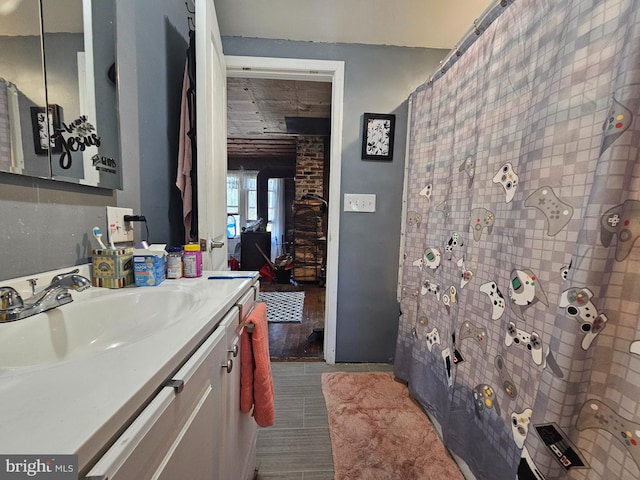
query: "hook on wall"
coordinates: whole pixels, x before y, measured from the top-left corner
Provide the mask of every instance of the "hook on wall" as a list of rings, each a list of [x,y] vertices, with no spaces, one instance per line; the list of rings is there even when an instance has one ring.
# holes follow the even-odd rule
[[[195,15],[195,7],[194,7],[192,12],[189,7],[189,2],[185,1],[185,3],[186,9],[189,15],[188,16],[188,26],[189,30],[195,30],[195,25],[193,16]]]

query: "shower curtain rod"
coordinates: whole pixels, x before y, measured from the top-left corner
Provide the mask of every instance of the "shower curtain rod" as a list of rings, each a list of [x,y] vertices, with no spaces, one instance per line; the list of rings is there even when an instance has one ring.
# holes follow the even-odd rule
[[[499,7],[505,8],[516,0],[493,0],[473,23],[473,26],[468,29],[461,38],[459,42],[455,45],[439,64],[439,66],[429,78],[426,84],[431,85],[436,76],[444,74],[450,62],[455,63],[454,55],[459,58],[463,53],[461,49],[472,35],[480,36],[481,34],[499,15],[494,15],[486,25],[482,24]],[[471,45],[476,39],[468,43],[467,47]]]

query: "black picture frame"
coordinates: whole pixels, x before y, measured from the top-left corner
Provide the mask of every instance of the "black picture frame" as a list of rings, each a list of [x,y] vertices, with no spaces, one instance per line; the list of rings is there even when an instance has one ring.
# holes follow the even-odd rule
[[[395,114],[364,113],[363,118],[362,149],[361,158],[364,160],[374,160],[391,161],[393,158],[393,153],[395,129]]]
[[[62,145],[59,139],[55,138],[53,134],[58,129],[60,129],[61,122],[60,117],[60,106],[55,104],[50,104],[48,108],[49,116],[49,132],[47,132],[47,123],[46,114],[47,108],[43,107],[30,107],[35,153],[38,155],[47,155],[49,152],[54,153],[62,153]]]

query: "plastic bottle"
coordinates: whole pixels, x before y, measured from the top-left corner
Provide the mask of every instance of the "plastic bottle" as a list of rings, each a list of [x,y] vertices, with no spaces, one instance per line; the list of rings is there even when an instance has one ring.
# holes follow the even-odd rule
[[[182,259],[183,255],[182,251],[182,247],[178,246],[179,247],[170,247],[167,249],[168,253],[167,258],[167,279],[177,279],[182,278],[183,274],[183,261]]]
[[[188,244],[184,246],[183,260],[184,270],[184,278],[193,278],[202,276],[202,253],[199,244],[194,243],[192,244]]]

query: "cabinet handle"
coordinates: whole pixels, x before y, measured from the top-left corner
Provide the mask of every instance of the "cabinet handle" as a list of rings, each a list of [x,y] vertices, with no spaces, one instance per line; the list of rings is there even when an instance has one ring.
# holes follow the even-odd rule
[[[227,373],[231,373],[231,372],[233,368],[233,361],[232,359],[228,359],[226,363],[221,365],[221,368],[226,369]]]
[[[237,356],[239,352],[239,348],[237,343],[235,344],[234,344],[231,350],[228,350],[228,353],[232,353],[232,354],[234,358],[237,357]]]
[[[184,380],[173,379],[166,382],[165,386],[173,388],[176,394],[178,394],[182,392],[184,388]]]

